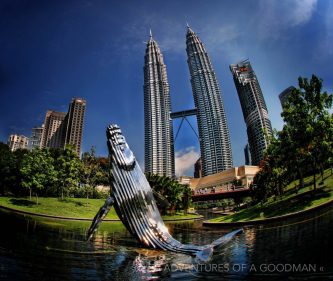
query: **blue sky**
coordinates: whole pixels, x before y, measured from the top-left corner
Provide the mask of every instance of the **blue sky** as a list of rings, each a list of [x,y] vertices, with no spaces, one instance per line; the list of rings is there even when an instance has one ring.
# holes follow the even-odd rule
[[[278,94],[290,85],[297,85],[298,76],[310,77],[314,73],[323,79],[325,90],[333,93],[333,80],[331,66],[333,62],[333,1],[299,0],[269,1],[263,0],[241,1],[200,0],[166,1],[135,1],[89,0],[83,1],[59,0],[55,1],[33,0],[1,0],[0,7],[0,140],[5,142],[11,132],[30,136],[32,127],[42,124],[47,109],[67,111],[69,101],[75,96],[87,98],[87,107],[83,141],[83,152],[95,145],[98,155],[106,155],[105,128],[110,123],[119,123],[130,145],[141,165],[143,164],[144,142],[143,113],[143,70],[145,43],[148,39],[150,27],[162,51],[167,68],[173,111],[188,109],[194,106],[186,57],[185,44],[186,22],[188,22],[204,43],[210,56],[220,84],[229,126],[235,165],[242,165],[244,161],[243,148],[247,141],[246,130],[238,98],[229,68],[230,64],[249,58],[259,80],[268,108],[272,127],[282,129],[281,109]],[[191,175],[193,163],[199,155],[198,140],[186,123],[176,140],[176,168],[178,173]],[[178,127],[179,121],[174,122],[174,131]],[[196,127],[195,119],[191,118],[192,124]]]

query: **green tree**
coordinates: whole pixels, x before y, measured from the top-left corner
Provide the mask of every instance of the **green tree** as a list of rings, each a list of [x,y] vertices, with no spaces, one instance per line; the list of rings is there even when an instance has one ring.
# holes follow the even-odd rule
[[[255,176],[253,180],[253,182],[250,186],[251,196],[254,202],[263,202],[267,200],[267,199],[271,194],[271,192],[269,182],[269,176],[270,170],[268,164],[264,161],[260,170]]]
[[[281,164],[284,167],[289,171],[289,175],[292,176],[295,174],[294,179],[299,178],[299,183],[295,190],[297,194],[298,190],[304,187],[304,175],[306,172],[307,157],[306,156],[303,149],[299,146],[297,142],[292,139],[292,135],[290,131],[290,126],[285,125],[282,131],[278,132],[280,142],[279,149]]]
[[[290,177],[284,161],[284,157],[282,153],[281,142],[275,136],[275,132],[270,140],[270,144],[268,148],[265,153],[265,158],[261,162],[260,171],[256,174],[254,178],[253,183],[250,187],[251,189],[251,195],[254,200],[259,202],[263,202],[267,200],[267,198],[273,195],[277,196],[281,196],[283,194],[285,185],[289,181]]]
[[[175,205],[175,201],[171,202],[170,199],[172,199],[170,195],[170,188],[172,184],[172,179],[168,177],[155,174],[147,173],[149,174],[146,174],[147,179],[154,192],[156,192],[165,198],[169,203],[159,207],[160,208],[161,208],[162,215],[165,215],[167,213],[167,209],[172,205],[173,206]]]
[[[81,177],[82,182],[85,186],[87,199],[89,197],[89,193],[92,193],[92,195],[96,194],[96,186],[101,184],[102,185],[109,185],[110,172],[109,163],[108,159],[103,157],[98,158],[95,154],[95,148],[92,146],[90,152],[85,152],[82,157],[83,171]]]
[[[234,179],[232,182],[232,184],[234,188],[239,187],[243,186],[242,185],[242,180],[240,179]]]
[[[176,211],[183,209],[186,213],[188,208],[191,204],[191,197],[192,193],[190,188],[186,185],[182,185],[177,181],[169,177],[157,175],[158,174],[147,174],[146,176],[149,183],[153,189],[167,199],[170,204],[169,209],[163,208],[161,211],[164,216],[168,210],[173,215]]]
[[[312,169],[314,190],[316,190],[316,179],[315,175],[318,170],[323,171],[324,166],[332,155],[333,126],[332,117],[328,111],[332,106],[332,96],[326,92],[322,92],[322,80],[313,75],[310,81],[306,78],[299,77],[299,88],[293,90],[283,110],[282,116],[286,124],[283,129],[285,135],[288,135],[289,141],[295,149],[293,157],[295,166],[306,162],[310,163]]]
[[[80,173],[82,170],[82,165],[80,160],[72,146],[67,146],[62,152],[58,159],[55,160],[57,171],[58,169],[57,178],[57,184],[61,192],[61,198],[64,199],[64,192],[67,197],[73,188],[77,188],[79,183],[80,177]]]
[[[168,186],[167,193],[165,196],[168,200],[170,202],[171,206],[169,210],[171,214],[172,215],[176,213],[178,211],[182,209],[182,200],[184,193],[183,195],[184,190],[184,186],[180,184],[176,181],[172,179],[171,180],[171,184]]]
[[[29,153],[25,154],[22,161],[22,166],[20,170],[22,177],[22,186],[29,189],[30,199],[33,191],[35,192],[37,205],[38,203],[38,194],[44,190],[49,186],[54,184],[57,180],[57,173],[54,166],[54,160],[51,155],[48,149],[34,149]]]
[[[25,195],[25,193],[23,189],[22,188],[22,176],[21,171],[23,160],[25,156],[25,155],[30,153],[29,150],[25,149],[19,149],[15,151],[14,150],[13,154],[15,161],[15,165],[13,170],[12,171],[12,175],[14,180],[11,190],[16,196]]]
[[[329,113],[332,103],[333,97],[325,92],[321,93],[322,87],[322,80],[313,75],[310,81],[305,78],[299,78],[299,88],[293,90],[286,103],[283,108],[282,116],[285,122],[283,129],[279,132],[274,132],[269,145],[267,149],[265,158],[262,163],[260,172],[255,176],[251,190],[252,197],[258,201],[264,201],[270,196],[274,195],[278,196],[283,194],[285,185],[294,177],[293,172],[295,170],[299,180],[299,185],[296,191],[304,186],[304,175],[308,170],[309,165],[313,176],[313,182],[314,192],[316,189],[316,174],[319,170],[323,176],[324,168],[328,166],[333,153],[333,121],[332,117]]]
[[[16,180],[15,176],[13,172],[15,168],[15,164],[16,164],[14,155],[10,150],[9,146],[1,142],[0,143],[0,194],[4,195],[6,191],[10,189],[15,185],[16,181]]]
[[[189,185],[183,185],[183,192],[182,203],[183,209],[185,216],[188,212],[188,210],[191,206],[192,202],[192,191]]]

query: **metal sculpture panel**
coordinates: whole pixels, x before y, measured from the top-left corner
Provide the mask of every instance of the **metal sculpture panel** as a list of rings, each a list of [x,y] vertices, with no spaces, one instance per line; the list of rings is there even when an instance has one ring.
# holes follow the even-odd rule
[[[107,141],[109,152],[112,177],[111,184],[111,195],[96,215],[88,232],[89,239],[91,238],[100,223],[113,205],[120,219],[132,235],[134,235],[143,246],[187,254],[194,256],[201,261],[207,261],[211,258],[214,248],[221,246],[231,240],[240,230],[234,231],[216,240],[209,245],[201,246],[187,244],[183,244],[175,239],[169,234],[168,230],[163,221],[155,201],[152,190],[134,155],[117,125],[110,125],[107,129]]]

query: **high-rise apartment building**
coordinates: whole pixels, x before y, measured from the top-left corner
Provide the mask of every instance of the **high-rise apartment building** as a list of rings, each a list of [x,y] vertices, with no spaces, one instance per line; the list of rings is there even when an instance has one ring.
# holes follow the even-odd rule
[[[66,113],[62,112],[52,111],[54,110],[48,110],[45,117],[43,130],[40,147],[43,148],[47,147],[48,148],[64,148],[65,143],[66,127],[65,121],[66,115]]]
[[[36,126],[32,128],[32,133],[30,138],[29,139],[29,144],[28,146],[30,150],[36,148],[40,148],[41,144],[42,135],[43,131],[43,125],[42,127],[38,127]]]
[[[27,149],[28,147],[28,143],[29,139],[26,136],[22,135],[13,134],[9,136],[8,141],[7,143],[11,151],[15,151],[18,149]]]
[[[197,109],[197,118],[202,164],[203,172],[203,176],[211,175],[230,168],[233,166],[231,145],[228,127],[219,85],[211,61],[203,44],[199,38],[189,26],[186,37],[186,48],[188,59],[188,63],[191,79],[192,88],[195,105]]]
[[[169,86],[166,69],[160,49],[157,43],[150,33],[150,38],[147,43],[144,61],[144,113],[145,135],[145,172],[167,176],[174,177],[175,173],[172,120],[170,118],[171,106],[169,90]]]
[[[81,153],[82,140],[84,120],[85,110],[86,106],[86,102],[84,99],[80,98],[73,98],[69,106],[69,109],[66,118],[66,128],[65,145],[69,144],[73,146],[79,156]]]
[[[48,148],[64,148],[68,144],[72,145],[79,156],[81,153],[82,139],[83,131],[86,102],[83,98],[73,98],[69,106],[68,113],[54,111],[52,110],[48,110],[45,117],[40,145],[41,148],[47,147]]]
[[[243,115],[247,128],[247,132],[251,155],[252,165],[258,165],[263,158],[263,154],[269,143],[269,138],[272,133],[271,123],[268,117],[268,112],[264,98],[258,81],[255,73],[253,70],[249,61],[245,60],[237,64],[230,65],[230,69],[232,73],[235,85],[237,90],[243,113]]]

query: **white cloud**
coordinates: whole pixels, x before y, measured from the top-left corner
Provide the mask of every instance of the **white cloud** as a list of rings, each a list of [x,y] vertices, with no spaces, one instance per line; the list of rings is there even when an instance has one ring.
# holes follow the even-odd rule
[[[206,39],[205,42],[213,46],[223,45],[230,42],[234,41],[239,37],[240,33],[241,32],[237,29],[236,25],[230,24],[226,25],[220,26],[213,26],[209,25],[204,28],[204,34]]]
[[[317,0],[287,0],[273,1],[261,0],[260,3],[257,17],[260,18],[259,28],[261,35],[276,38],[282,36],[282,31],[287,32],[287,29],[302,25],[307,23],[311,18],[316,9],[317,5]]]
[[[315,53],[314,51],[314,56],[318,59],[323,61],[327,59],[329,57],[333,55],[333,50],[332,46],[333,38],[333,2],[331,1],[327,3],[326,12],[324,15],[325,21],[324,19],[325,27],[321,33],[321,39],[318,43],[318,49]]]
[[[190,175],[189,173],[193,172],[193,168],[194,164],[198,159],[200,155],[195,149],[195,147],[189,147],[185,149],[178,151],[175,154],[175,164],[176,174],[177,176],[186,175],[186,174]]]
[[[163,54],[167,55],[168,54],[186,55],[186,21],[168,16],[162,17],[158,14],[153,14],[142,14],[134,21],[123,26],[123,36],[118,39],[126,41],[129,39],[133,42],[130,46],[127,44],[120,44],[122,52],[123,51],[143,50],[145,48],[142,43],[148,40],[149,36],[149,29],[152,30],[153,37],[159,45]],[[217,48],[227,49],[229,45],[230,49],[236,48],[235,43],[241,34],[241,30],[234,24],[224,24],[222,25],[217,22],[209,22],[197,26],[193,26],[193,30],[199,35],[205,45],[209,45],[210,53]]]
[[[232,61],[239,60],[239,56],[244,53],[243,46],[239,43],[241,38],[245,35],[244,33],[245,31],[235,24],[225,24],[221,25],[216,23],[217,24],[208,24],[199,30],[198,34],[207,49],[207,52],[212,56],[216,55],[220,56],[222,53],[224,58],[228,61]],[[200,32],[202,29],[202,39]]]
[[[149,14],[142,13],[137,19],[123,26],[123,36],[120,40],[126,40],[130,39],[137,42],[130,46],[121,44],[122,47],[127,49],[122,51],[131,51],[139,49],[144,49],[143,43],[149,39],[149,29],[152,29],[153,38],[155,38],[161,48],[162,52],[166,52],[170,51],[174,53],[184,53],[185,47],[185,35],[186,29],[185,20],[183,26],[179,21],[177,22],[172,18],[167,16],[165,17],[161,17],[160,14],[149,13]]]
[[[311,18],[316,9],[317,4],[317,0],[298,0],[295,2],[296,6],[294,11],[292,14],[294,21],[293,19],[293,24],[295,25],[302,24],[308,22]]]

